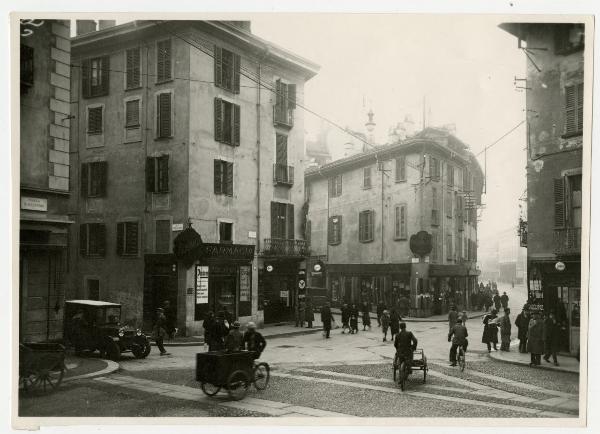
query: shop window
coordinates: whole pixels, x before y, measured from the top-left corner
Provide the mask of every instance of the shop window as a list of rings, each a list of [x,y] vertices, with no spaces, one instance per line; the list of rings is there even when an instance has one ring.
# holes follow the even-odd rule
[[[363,169],[363,187],[364,189],[368,189],[372,187],[371,178],[372,169],[369,167]]]
[[[329,179],[329,196],[332,197],[339,197],[342,193],[342,175],[340,174]]]
[[[169,155],[163,155],[156,157],[147,157],[146,162],[146,191],[154,193],[165,193],[169,191]]]
[[[214,45],[214,78],[215,86],[236,93],[240,93],[240,81],[241,59],[240,55],[234,53],[221,47]]]
[[[155,220],[155,253],[170,253],[171,249],[171,220]]]
[[[121,222],[117,224],[117,254],[121,256],[138,255],[139,226],[138,222]]]
[[[95,162],[83,163],[81,166],[81,193],[83,197],[106,197],[107,187],[107,162],[103,161],[101,162]]]
[[[106,226],[102,223],[89,223],[80,225],[80,252],[82,256],[105,256],[106,250]]]
[[[125,58],[126,64],[126,89],[135,89],[141,87],[141,52],[139,47],[134,48],[126,50]]]
[[[342,216],[332,216],[329,218],[328,237],[328,241],[330,245],[336,245],[341,243],[342,233]]]
[[[219,222],[219,242],[223,244],[232,244],[233,242],[233,223],[227,222]]]
[[[109,91],[109,78],[110,74],[109,55],[101,57],[83,60],[81,69],[82,79],[82,94],[84,98],[94,97],[107,95]]]
[[[240,146],[240,106],[216,97],[214,100],[214,135],[215,141],[234,146]]]
[[[233,165],[234,163],[221,160],[214,160],[214,195],[222,195],[233,196]]]
[[[374,210],[368,210],[359,212],[359,242],[369,242],[373,241],[374,237]]]
[[[157,51],[157,62],[156,66],[157,76],[157,83],[168,81],[172,79],[172,52],[171,39],[160,41],[156,43]]]

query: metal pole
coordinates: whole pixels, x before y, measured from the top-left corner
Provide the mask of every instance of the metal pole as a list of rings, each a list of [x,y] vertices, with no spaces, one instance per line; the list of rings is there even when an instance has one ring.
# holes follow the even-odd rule
[[[381,173],[381,260],[383,264],[384,258],[384,170],[383,161],[379,162]]]
[[[46,341],[50,340],[49,339],[49,333],[50,319],[49,315],[50,307],[50,297],[51,279],[52,275],[51,266],[52,263],[50,251],[49,250],[47,251],[48,257],[48,276],[47,295],[46,318]]]

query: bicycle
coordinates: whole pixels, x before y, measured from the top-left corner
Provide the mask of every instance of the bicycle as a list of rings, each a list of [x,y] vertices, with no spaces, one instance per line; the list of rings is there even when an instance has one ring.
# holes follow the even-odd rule
[[[459,345],[458,348],[457,357],[457,361],[461,372],[464,372],[466,362],[466,358],[464,350],[462,345]]]

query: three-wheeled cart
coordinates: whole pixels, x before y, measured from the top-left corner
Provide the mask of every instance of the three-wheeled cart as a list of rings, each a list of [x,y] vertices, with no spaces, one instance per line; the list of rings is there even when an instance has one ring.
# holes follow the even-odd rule
[[[45,392],[50,391],[54,391],[60,384],[63,378],[66,367],[64,362],[65,358],[65,347],[56,343],[21,343],[19,346],[19,388],[22,388],[24,392],[41,391]]]
[[[425,383],[428,370],[427,358],[423,349],[416,349],[413,353],[413,360],[411,364],[399,363],[398,356],[394,357],[393,368],[393,378],[394,382],[398,382],[403,390],[405,389],[406,380],[409,374],[415,371],[423,371],[423,383]]]
[[[222,388],[226,389],[231,399],[240,400],[246,396],[249,387],[251,383],[259,390],[263,390],[268,386],[270,369],[268,364],[263,362],[255,364],[255,352],[247,351],[228,352],[220,351],[211,351],[196,354],[196,380],[201,382],[201,388],[206,395],[214,397]]]

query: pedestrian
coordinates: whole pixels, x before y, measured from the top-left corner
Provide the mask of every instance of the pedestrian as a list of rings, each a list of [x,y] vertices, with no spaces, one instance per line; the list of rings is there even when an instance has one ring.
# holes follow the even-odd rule
[[[467,319],[468,321],[468,316],[466,310],[464,310],[458,315],[458,319],[460,319],[462,320],[462,324],[465,328],[466,327]]]
[[[226,322],[226,326],[229,328],[227,329],[231,328],[234,321],[233,315],[228,311],[227,306],[224,306],[223,304],[222,309],[224,317],[224,321]]]
[[[166,327],[166,319],[163,308],[158,308],[156,312],[156,318],[155,323],[153,327],[153,335],[161,356],[170,354],[165,349],[163,344],[164,338],[167,334]]]
[[[208,347],[208,351],[215,351],[213,336],[215,319],[213,311],[208,311],[202,325],[204,330],[204,342]]]
[[[554,312],[550,311],[548,318],[544,322],[544,348],[545,346],[544,359],[546,362],[550,363],[549,357],[552,356],[554,365],[559,366],[557,358],[557,353],[560,348],[562,328],[555,316]]]
[[[395,308],[392,308],[390,315],[390,327],[391,339],[393,342],[395,335],[399,334],[399,326],[400,322],[402,319]]]
[[[370,331],[371,328],[370,309],[369,303],[366,301],[363,302],[362,311],[362,315],[363,331],[365,331],[368,326]]]
[[[490,313],[484,316],[483,320],[484,328],[482,338],[482,343],[485,343],[487,345],[488,353],[490,353],[493,345],[494,351],[497,351],[498,336],[497,317],[497,311],[493,308]]]
[[[213,323],[213,329],[211,333],[212,337],[212,346],[215,351],[223,350],[225,346],[225,338],[229,332],[229,328],[225,324],[224,311],[219,311],[215,320]]]
[[[350,317],[350,309],[347,303],[344,303],[341,309],[342,332],[342,334],[345,334],[346,330],[350,331],[349,323]]]
[[[240,351],[242,344],[243,338],[243,334],[239,331],[240,325],[239,321],[234,321],[225,340],[225,348],[227,352],[231,352]]]
[[[306,306],[306,302],[304,299],[300,299],[302,300],[299,303],[298,313],[299,315],[299,323],[301,328],[304,327],[305,315]]]
[[[387,309],[382,312],[381,319],[381,324],[383,335],[383,342],[387,342],[387,335],[388,329],[390,325],[390,318],[388,310]]]
[[[515,322],[515,324],[518,330],[519,348],[520,353],[527,353],[527,335],[529,323],[530,320],[528,311],[524,305],[522,312],[517,315]]]
[[[247,327],[247,331],[244,333],[242,341],[242,349],[249,351],[255,352],[254,358],[258,359],[264,350],[266,346],[266,341],[262,335],[256,331],[256,326],[254,322],[249,322],[246,327]]]
[[[449,330],[450,332],[454,326],[455,325],[458,318],[458,313],[456,310],[456,306],[452,305],[450,309],[448,316],[448,320]]]
[[[168,337],[171,341],[173,339],[176,333],[176,326],[175,328],[176,320],[176,315],[174,310],[171,305],[169,300],[165,300],[163,303],[163,307],[164,313],[166,320],[166,329]]]
[[[511,324],[509,315],[510,313],[510,309],[506,308],[504,310],[504,316],[499,320],[500,326],[501,343],[500,350],[503,351],[510,351],[511,333]]]
[[[383,315],[383,311],[386,310],[387,307],[385,305],[382,301],[380,301],[377,306],[376,312],[377,316],[378,327],[380,327],[382,326],[381,321],[381,316]]]
[[[499,311],[502,306],[501,299],[497,292],[495,293],[493,297],[493,303],[496,311],[499,312]]]
[[[295,327],[299,327],[300,322],[300,318],[299,309],[300,301],[301,300],[297,299],[294,308],[294,313],[295,323]]]
[[[503,294],[500,298],[501,304],[503,308],[504,309],[506,310],[508,308],[508,304],[509,298],[505,291]]]
[[[353,304],[350,310],[350,326],[351,330],[350,333],[354,334],[358,333],[358,323],[359,313],[358,309],[355,304]]]
[[[305,319],[307,322],[307,328],[312,328],[314,319],[314,311],[311,298],[307,297],[306,301],[305,314]]]
[[[408,316],[410,305],[410,299],[403,294],[400,299],[399,301],[399,305],[400,309],[399,314],[401,316]]]
[[[544,324],[538,312],[534,312],[528,326],[527,349],[531,354],[530,361],[530,367],[541,365],[541,355],[544,351]]]
[[[333,318],[329,302],[326,302],[324,306],[321,309],[321,321],[323,325],[323,331],[326,339],[330,338],[330,333],[332,326],[332,322]]]

